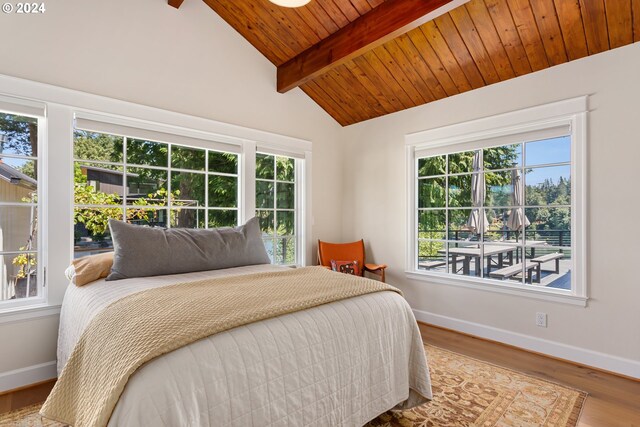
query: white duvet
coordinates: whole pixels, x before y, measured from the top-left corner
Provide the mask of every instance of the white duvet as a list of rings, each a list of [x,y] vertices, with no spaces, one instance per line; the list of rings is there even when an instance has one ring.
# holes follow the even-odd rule
[[[401,296],[393,292],[377,292],[254,323],[211,336],[148,362],[131,377],[110,419],[109,426],[337,426],[360,426],[397,405],[412,406],[431,396],[431,385],[420,333],[410,307]],[[127,295],[150,288],[232,274],[246,274],[282,268],[268,265],[259,265],[222,270],[106,282],[102,280],[84,287],[69,286],[62,306],[58,347],[58,374],[62,369],[76,342],[91,319],[109,304]]]

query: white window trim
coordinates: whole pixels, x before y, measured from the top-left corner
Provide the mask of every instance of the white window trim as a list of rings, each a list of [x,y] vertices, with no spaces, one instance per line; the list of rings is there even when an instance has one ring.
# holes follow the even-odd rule
[[[49,239],[47,234],[44,230],[48,230],[48,185],[46,177],[48,160],[47,127],[47,108],[45,103],[11,96],[0,96],[0,111],[12,114],[34,118],[38,120],[38,152],[35,158],[38,175],[37,196],[37,204],[38,225],[36,259],[37,263],[37,296],[21,299],[0,301],[0,313],[13,313],[29,308],[46,306],[48,299],[47,275],[48,255],[47,244]]]
[[[586,306],[588,300],[587,287],[587,179],[587,96],[575,98],[471,121],[405,135],[407,182],[407,245],[405,273],[408,278],[433,283],[463,287],[582,306]],[[445,147],[449,150],[456,151],[465,144],[485,140],[499,140],[528,132],[555,128],[559,126],[569,126],[572,141],[571,148],[571,167],[572,243],[571,247],[575,270],[572,275],[572,288],[570,292],[542,287],[525,286],[496,281],[429,272],[417,269],[417,256],[416,189],[415,151]]]
[[[303,265],[311,265],[311,159],[312,145],[311,141],[156,108],[8,76],[0,75],[0,101],[18,99],[27,107],[43,105],[46,109],[47,138],[55,147],[50,149],[47,139],[43,140],[40,157],[43,164],[56,165],[56,171],[45,165],[43,175],[46,179],[42,185],[48,187],[45,192],[47,213],[41,211],[41,221],[58,225],[47,229],[46,241],[57,243],[54,251],[42,246],[43,265],[47,265],[47,278],[44,299],[38,302],[30,300],[30,304],[0,310],[0,324],[58,314],[68,282],[63,273],[73,256],[73,191],[73,133],[74,117],[78,115],[88,119],[108,119],[116,124],[141,128],[151,131],[175,134],[204,141],[206,148],[217,149],[206,142],[234,145],[240,154],[240,193],[239,220],[243,222],[255,216],[255,149],[293,154],[295,158],[304,158],[304,171],[298,191],[304,191],[301,201],[303,223],[300,232],[302,241],[300,258]]]
[[[297,212],[296,219],[296,229],[298,249],[296,256],[297,266],[308,266],[312,265],[313,244],[312,239],[312,227],[313,223],[312,210],[312,145],[309,140],[302,143],[292,140],[282,139],[277,141],[263,139],[256,142],[255,151],[296,158],[296,208]],[[252,169],[252,185],[255,190],[255,169]],[[253,198],[253,210],[251,210],[251,216],[255,215],[255,192]]]

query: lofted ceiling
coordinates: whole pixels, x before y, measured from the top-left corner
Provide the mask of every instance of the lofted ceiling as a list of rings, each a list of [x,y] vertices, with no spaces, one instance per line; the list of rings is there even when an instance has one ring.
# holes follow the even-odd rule
[[[640,0],[472,0],[426,22],[418,18],[419,0],[313,0],[306,6],[292,9],[280,7],[265,0],[203,0],[277,67],[280,92],[298,86],[343,126],[413,107],[635,42],[640,41]],[[377,32],[378,42],[368,40],[341,57],[337,48],[325,45],[338,36],[354,45],[377,31],[375,25],[385,26],[385,30]],[[299,72],[304,69],[300,62],[315,54],[324,63],[307,74]],[[421,0],[438,7],[449,1]],[[404,22],[390,22],[400,16],[413,15]],[[280,81],[292,72],[299,75],[287,82]],[[183,0],[169,0],[170,4],[178,7]]]

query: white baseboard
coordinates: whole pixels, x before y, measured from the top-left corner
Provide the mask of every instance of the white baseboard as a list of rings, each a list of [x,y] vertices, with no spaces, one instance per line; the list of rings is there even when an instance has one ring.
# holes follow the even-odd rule
[[[569,345],[493,327],[436,314],[416,309],[412,309],[416,319],[423,322],[458,331],[479,337],[511,345],[528,350],[575,362],[580,364],[597,368],[635,378],[640,380],[640,361],[620,357]]]
[[[57,362],[55,361],[45,363],[31,366],[10,371],[4,373],[0,373],[0,393],[6,391],[15,389],[33,384],[47,380],[52,379],[57,377]]]

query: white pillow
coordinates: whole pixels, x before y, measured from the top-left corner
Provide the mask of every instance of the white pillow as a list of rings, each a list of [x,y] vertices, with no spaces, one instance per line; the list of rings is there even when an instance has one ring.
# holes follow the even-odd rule
[[[65,276],[71,283],[75,284],[75,278],[76,274],[74,265],[72,263],[65,271]]]

